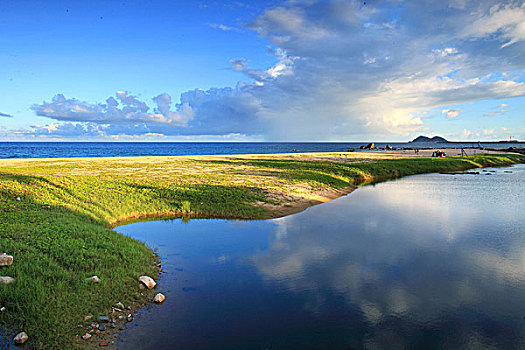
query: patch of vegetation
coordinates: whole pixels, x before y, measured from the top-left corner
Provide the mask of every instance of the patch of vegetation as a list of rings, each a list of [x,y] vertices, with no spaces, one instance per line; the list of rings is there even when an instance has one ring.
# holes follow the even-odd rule
[[[151,216],[215,217],[257,219],[272,217],[275,213],[260,204],[291,206],[294,198],[321,190],[335,190],[406,175],[442,171],[454,171],[486,166],[501,166],[525,162],[525,157],[517,155],[479,156],[469,157],[389,159],[360,162],[311,161],[274,157],[244,158],[238,157],[224,160],[165,157],[26,160],[0,160],[0,250],[14,256],[14,265],[1,268],[1,275],[15,277],[16,283],[0,286],[0,307],[5,306],[7,311],[0,313],[0,323],[8,328],[24,330],[30,337],[29,346],[33,348],[72,348],[74,336],[83,334],[84,316],[108,314],[113,303],[120,301],[126,304],[140,301],[137,278],[141,275],[153,275],[155,256],[145,245],[110,230],[116,224]],[[101,283],[90,283],[85,279],[94,275],[100,276]],[[283,196],[276,199],[275,193]]]

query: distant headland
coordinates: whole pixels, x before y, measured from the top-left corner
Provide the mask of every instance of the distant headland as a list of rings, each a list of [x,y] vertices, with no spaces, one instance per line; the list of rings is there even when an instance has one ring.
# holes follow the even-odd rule
[[[418,137],[411,141],[409,141],[409,143],[413,143],[415,142],[420,143],[424,142],[433,143],[446,143],[450,142],[448,141],[444,138],[439,136],[435,136],[431,138],[424,136],[418,136]]]

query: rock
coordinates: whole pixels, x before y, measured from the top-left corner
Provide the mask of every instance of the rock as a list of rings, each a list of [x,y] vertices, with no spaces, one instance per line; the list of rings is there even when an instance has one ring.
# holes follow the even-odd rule
[[[370,143],[364,148],[369,149],[373,149],[375,145],[374,143]]]
[[[1,255],[0,253],[0,266],[8,266],[12,264],[13,262],[13,256],[7,255],[6,253],[2,253]]]
[[[392,146],[391,147],[388,143],[385,148],[387,149],[385,150],[392,150],[393,149]]]
[[[126,308],[127,310],[131,310],[131,306],[127,306]]]
[[[106,326],[104,325],[99,325],[98,328],[98,330],[103,331],[107,330],[106,329]]]
[[[360,148],[360,149],[364,149],[367,147],[365,145],[361,145]]]
[[[24,344],[28,339],[28,335],[24,332],[19,332],[14,338],[14,342],[17,344]]]
[[[0,312],[5,312],[6,311],[6,307],[1,307],[0,310]]]
[[[112,323],[110,326],[112,327],[110,328],[116,328],[116,326],[117,328],[116,323]]]
[[[159,293],[155,295],[154,300],[155,303],[161,303],[165,301],[165,296],[163,294]]]
[[[109,323],[109,317],[107,316],[100,316],[97,318],[98,322],[107,323]]]
[[[155,287],[156,286],[156,282],[150,277],[146,276],[140,276],[139,279],[139,281],[143,284],[149,289],[151,289]]]
[[[0,276],[0,284],[9,284],[14,282],[15,280],[14,278],[7,276]]]
[[[91,334],[87,333],[83,335],[82,338],[83,340],[87,340],[91,338],[92,336]]]
[[[16,197],[16,201],[21,201],[21,197]]]
[[[133,314],[129,314],[127,317],[127,321],[129,322],[133,321],[134,317]]]
[[[94,316],[90,314],[87,315],[83,317],[84,321],[86,321],[92,318]]]
[[[95,276],[92,276],[86,279],[87,281],[91,281],[95,283],[101,282],[100,281],[100,280],[98,276],[94,275]]]
[[[124,305],[120,302],[119,302],[115,304],[114,307],[120,309],[124,309]]]

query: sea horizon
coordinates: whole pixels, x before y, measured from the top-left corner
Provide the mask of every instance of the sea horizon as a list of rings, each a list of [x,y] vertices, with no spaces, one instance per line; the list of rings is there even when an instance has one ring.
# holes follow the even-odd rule
[[[226,142],[222,141],[206,142],[155,142],[131,141],[119,142],[94,141],[10,142],[0,142],[0,159],[27,158],[67,158],[90,157],[123,157],[146,156],[179,156],[212,155],[259,154],[301,153],[324,152],[351,152],[370,151],[369,149],[360,149],[360,147],[373,143],[378,150],[385,149],[388,144],[395,150],[410,149],[430,149],[437,148],[444,149],[475,148],[479,147],[505,149],[511,147],[524,148],[525,143],[521,142],[504,143],[474,142],[449,142],[445,143],[423,142],[291,142],[242,142],[232,141]]]

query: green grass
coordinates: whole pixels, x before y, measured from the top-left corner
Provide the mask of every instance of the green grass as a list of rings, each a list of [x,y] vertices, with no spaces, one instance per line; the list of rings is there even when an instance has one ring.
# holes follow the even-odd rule
[[[322,190],[335,190],[406,175],[442,171],[454,171],[485,166],[502,166],[525,162],[525,157],[516,155],[496,155],[467,157],[392,159],[333,161],[313,161],[272,157],[235,158],[226,160],[161,157],[134,158],[0,161],[0,251],[14,255],[14,265],[1,268],[0,275],[17,278],[14,284],[0,286],[0,305],[8,309],[0,315],[0,322],[9,328],[26,331],[30,335],[29,348],[68,348],[81,344],[73,336],[83,334],[84,315],[107,314],[114,302],[139,303],[137,277],[144,274],[153,275],[155,258],[152,252],[143,244],[114,232],[110,228],[119,223],[150,216],[216,217],[258,219],[275,216],[271,206],[292,207],[295,199]],[[89,283],[84,279],[97,274],[102,280],[97,284]]]

